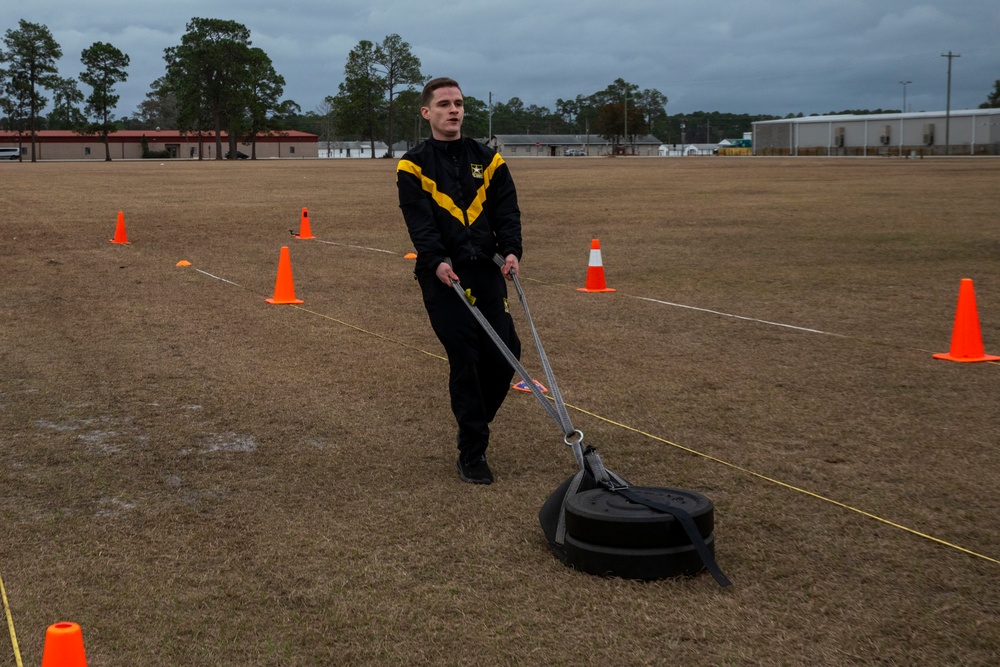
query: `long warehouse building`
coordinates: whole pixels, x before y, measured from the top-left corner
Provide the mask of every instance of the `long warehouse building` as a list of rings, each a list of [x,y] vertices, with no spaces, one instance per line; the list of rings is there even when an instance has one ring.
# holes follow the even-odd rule
[[[1000,155],[1000,108],[988,109],[862,115],[835,115],[802,117],[758,122],[753,123],[753,153],[762,156],[884,156],[917,157],[936,155]]]

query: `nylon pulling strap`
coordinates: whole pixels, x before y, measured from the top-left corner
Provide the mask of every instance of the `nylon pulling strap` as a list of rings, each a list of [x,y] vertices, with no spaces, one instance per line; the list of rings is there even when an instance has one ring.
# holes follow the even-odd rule
[[[573,449],[574,456],[581,470],[584,468],[584,462],[582,444],[583,434],[573,426],[550,365],[532,320],[527,303],[516,273],[512,271],[511,276],[520,301],[538,353],[552,397],[552,401],[547,400],[528,372],[479,310],[471,302],[459,281],[452,281],[452,287],[513,369],[517,372],[533,395],[562,431],[565,443]],[[498,253],[493,259],[498,266],[503,267],[504,261]]]
[[[654,510],[672,515],[682,527],[695,549],[703,564],[718,584],[723,587],[731,586],[731,582],[721,570],[708,546],[702,537],[692,516],[682,508],[662,503],[643,496],[627,487],[620,487],[610,489],[633,503],[642,505]]]

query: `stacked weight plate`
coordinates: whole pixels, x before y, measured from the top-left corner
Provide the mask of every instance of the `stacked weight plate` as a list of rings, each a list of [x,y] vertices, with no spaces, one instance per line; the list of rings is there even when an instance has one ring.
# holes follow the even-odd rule
[[[615,576],[631,579],[650,580],[685,575],[695,575],[705,567],[689,537],[674,516],[630,501],[601,487],[570,495],[565,504],[566,535],[564,544],[567,564],[590,574]],[[711,499],[694,491],[665,487],[630,487],[632,491],[650,500],[684,510],[691,515],[708,548],[714,553],[714,507]]]

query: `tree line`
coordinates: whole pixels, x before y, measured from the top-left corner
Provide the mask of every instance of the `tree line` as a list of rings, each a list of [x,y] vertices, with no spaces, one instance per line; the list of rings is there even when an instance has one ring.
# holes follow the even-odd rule
[[[385,142],[390,158],[398,141],[413,145],[430,134],[420,115],[420,88],[428,79],[410,45],[395,33],[378,43],[362,39],[347,55],[342,84],[314,110],[303,113],[297,102],[283,99],[285,81],[264,51],[252,45],[249,28],[235,21],[193,17],[179,43],[164,50],[165,73],[152,83],[145,99],[130,116],[111,118],[119,99],[114,87],[128,79],[129,56],[110,44],[97,41],[80,54],[85,69],[78,80],[59,76],[56,63],[63,54],[47,27],[21,20],[17,29],[6,30],[0,54],[0,126],[29,135],[32,162],[35,158],[35,132],[40,129],[65,129],[102,137],[110,161],[107,136],[116,130],[166,128],[192,133],[216,144],[215,159],[223,159],[222,135],[226,133],[230,157],[236,157],[238,142],[249,144],[254,158],[256,136],[296,129],[318,135],[322,145],[343,141],[368,141],[374,158],[376,141]],[[558,99],[554,109],[526,103],[516,96],[504,101],[465,96],[466,119],[462,131],[468,136],[486,139],[498,134],[574,134],[599,136],[611,142],[616,152],[628,152],[636,138],[651,134],[666,144],[715,143],[727,138],[740,138],[756,121],[775,119],[779,116],[707,112],[667,115],[667,95],[618,78],[604,89],[568,100]],[[982,107],[1000,107],[1000,83],[996,87]],[[52,93],[52,106],[47,116],[42,114],[49,101],[42,91]],[[92,90],[86,97],[79,89],[80,81]],[[886,113],[880,110],[854,110],[850,113]]]
[[[264,51],[252,46],[249,29],[234,21],[194,18],[188,23],[180,44],[164,50],[165,74],[153,82],[146,100],[132,117],[113,120],[111,115],[119,100],[114,87],[127,80],[130,57],[109,43],[97,42],[83,51],[80,58],[85,68],[79,79],[91,88],[91,95],[84,97],[76,79],[59,76],[57,63],[63,51],[46,26],[21,20],[17,28],[5,31],[0,57],[0,109],[4,116],[2,123],[9,129],[28,134],[31,144],[31,160],[36,161],[36,132],[40,129],[68,129],[84,134],[101,136],[106,148],[106,160],[111,161],[107,138],[110,133],[131,127],[134,118],[143,130],[162,127],[195,134],[216,143],[216,159],[223,159],[222,134],[228,134],[229,156],[236,157],[238,141],[249,143],[255,152],[255,139],[259,134],[281,131],[283,118],[301,112],[296,103],[282,99],[285,81]],[[49,103],[45,90],[53,94],[52,110],[46,118],[41,113]]]
[[[114,85],[125,80],[129,57],[109,43],[96,42],[81,52],[81,60],[85,67],[80,79],[91,88],[91,95],[84,97],[75,79],[59,77],[56,62],[62,55],[62,50],[47,27],[21,20],[18,28],[5,31],[0,58],[0,94],[0,109],[6,117],[6,123],[20,130],[28,129],[31,137],[31,162],[36,161],[35,133],[48,99],[40,92],[45,88],[53,93],[54,103],[47,123],[71,127],[85,133],[102,135],[106,148],[106,159],[111,160],[107,147],[107,135],[118,127],[111,119],[111,113],[120,98],[114,94]],[[83,112],[78,106],[84,103]]]
[[[164,50],[165,74],[153,82],[144,100],[130,117],[111,118],[118,100],[114,86],[127,80],[128,56],[109,43],[96,43],[80,55],[86,69],[80,80],[92,88],[91,96],[84,97],[75,79],[60,77],[55,63],[63,54],[47,27],[21,20],[17,29],[6,31],[0,61],[6,65],[0,72],[3,125],[30,135],[34,160],[34,135],[37,129],[65,129],[101,135],[107,147],[107,135],[118,129],[170,128],[199,135],[216,142],[215,159],[222,159],[221,136],[227,134],[230,155],[235,156],[237,142],[250,143],[254,153],[254,138],[262,134],[296,129],[319,135],[321,142],[366,141],[373,147],[377,140],[390,147],[401,140],[412,146],[430,133],[420,114],[419,90],[429,77],[422,73],[420,60],[398,34],[387,35],[379,44],[363,39],[348,54],[337,94],[327,96],[316,110],[303,113],[297,102],[282,99],[285,82],[263,50],[253,47],[247,27],[234,21],[192,18],[179,44]],[[645,89],[619,78],[602,90],[568,100],[558,100],[554,110],[524,102],[516,96],[504,101],[466,96],[465,134],[484,139],[493,134],[590,134],[608,139],[623,153],[635,138],[651,134],[667,142],[709,142],[740,135],[755,120],[768,117],[711,112],[671,116],[666,115],[667,96],[655,89]],[[52,108],[47,116],[41,115],[49,101],[42,91],[53,93]]]

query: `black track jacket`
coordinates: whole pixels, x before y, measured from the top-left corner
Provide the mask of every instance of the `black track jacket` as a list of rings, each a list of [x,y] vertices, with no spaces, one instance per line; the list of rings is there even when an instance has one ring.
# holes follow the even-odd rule
[[[520,260],[522,253],[520,213],[515,188],[507,166],[500,155],[488,146],[471,139],[463,137],[449,143],[430,138],[404,154],[397,166],[397,185],[400,205],[417,257],[415,270],[434,269],[447,257],[455,264],[479,260],[491,260],[497,252],[504,257],[512,253]]]

